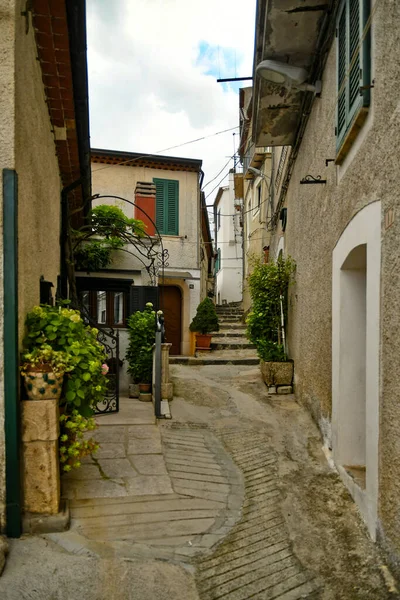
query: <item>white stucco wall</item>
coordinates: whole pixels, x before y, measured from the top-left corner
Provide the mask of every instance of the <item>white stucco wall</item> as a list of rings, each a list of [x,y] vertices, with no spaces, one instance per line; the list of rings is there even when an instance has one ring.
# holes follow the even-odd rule
[[[234,209],[234,192],[233,173],[230,173],[229,187],[224,189],[218,204],[217,211],[221,212],[220,227],[216,234],[217,238],[217,246],[220,250],[221,260],[220,268],[216,275],[216,295],[217,303],[241,302],[243,295],[242,291],[243,287],[242,276],[243,278],[242,230],[240,226],[240,213]]]
[[[164,246],[169,252],[169,265],[170,269],[182,268],[187,269],[200,269],[200,237],[198,173],[191,172],[118,165],[107,165],[99,163],[92,163],[92,182],[93,194],[110,195],[120,196],[134,202],[136,185],[137,181],[146,182],[152,182],[154,178],[170,179],[179,181],[179,236],[162,236]],[[134,207],[126,202],[110,199],[100,199],[93,202],[93,206],[100,204],[117,204],[129,218],[134,217]],[[132,256],[120,254],[115,260],[114,268],[128,268],[136,264]]]

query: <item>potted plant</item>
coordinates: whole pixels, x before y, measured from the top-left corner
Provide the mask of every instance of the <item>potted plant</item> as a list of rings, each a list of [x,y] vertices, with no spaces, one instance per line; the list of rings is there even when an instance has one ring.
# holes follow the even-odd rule
[[[196,314],[190,325],[190,329],[192,332],[196,332],[196,349],[210,349],[212,335],[209,334],[219,331],[219,323],[218,318],[214,304],[210,298],[207,297],[198,305]]]
[[[129,345],[126,353],[126,357],[128,364],[128,373],[132,376],[134,384],[138,384],[140,392],[145,393],[149,392],[151,388],[153,364],[153,346],[155,342],[155,314],[152,303],[147,303],[144,311],[137,311],[128,318],[128,327]]]
[[[71,371],[73,367],[70,358],[66,352],[54,350],[49,344],[43,344],[22,355],[21,373],[24,378],[25,387],[29,399],[34,400],[59,399],[61,395],[64,375],[67,371]]]
[[[256,347],[259,356],[262,376],[267,386],[292,386],[293,376],[293,361],[288,359],[286,345],[285,327],[287,320],[288,289],[295,269],[295,263],[289,258],[285,259],[280,258],[276,261],[265,263],[260,260],[253,260],[253,270],[248,277],[249,288],[252,301],[252,308],[246,320],[247,328],[247,336]]]

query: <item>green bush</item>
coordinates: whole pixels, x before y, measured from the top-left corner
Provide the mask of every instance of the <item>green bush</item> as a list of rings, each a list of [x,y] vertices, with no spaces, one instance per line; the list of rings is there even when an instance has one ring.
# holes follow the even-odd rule
[[[198,305],[196,314],[190,325],[190,331],[204,334],[208,334],[212,332],[217,332],[219,329],[219,322],[214,303],[212,301],[209,297],[207,297]]]
[[[131,315],[128,320],[128,327],[129,345],[126,353],[126,357],[128,364],[128,373],[132,376],[134,383],[151,383],[152,378],[153,358],[153,346],[155,342],[155,314],[152,303],[147,303],[144,311],[138,311]]]
[[[252,303],[252,308],[246,320],[247,328],[247,337],[256,346],[259,357],[265,361],[283,361],[287,359],[282,339],[281,316],[281,296],[285,325],[287,321],[288,288],[295,269],[295,264],[291,258],[284,259],[280,258],[276,262],[272,261],[264,263],[260,260],[255,260],[252,273],[247,277]]]
[[[28,314],[26,320],[26,335],[24,341],[25,352],[22,357],[23,361],[29,360],[29,356],[40,355],[49,348],[61,354],[57,355],[60,363],[60,356],[64,356],[67,366],[61,402],[66,403],[66,412],[70,413],[75,409],[84,416],[89,416],[93,411],[92,407],[105,396],[107,381],[103,371],[103,364],[106,360],[104,348],[97,339],[98,330],[85,325],[80,315],[79,311],[70,309],[65,306],[57,306],[41,305],[33,308]]]

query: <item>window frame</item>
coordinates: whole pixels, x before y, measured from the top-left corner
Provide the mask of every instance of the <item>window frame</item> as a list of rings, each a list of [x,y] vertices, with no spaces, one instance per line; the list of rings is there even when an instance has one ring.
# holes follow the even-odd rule
[[[89,295],[89,315],[96,325],[101,328],[127,328],[128,306],[129,296],[125,290],[109,290],[105,289],[97,290],[89,290],[85,289],[80,292],[81,299],[83,294],[88,293]],[[114,309],[115,311],[114,300],[116,294],[123,294],[123,306],[122,323],[114,323]],[[105,292],[105,322],[99,322],[98,317],[98,292]]]

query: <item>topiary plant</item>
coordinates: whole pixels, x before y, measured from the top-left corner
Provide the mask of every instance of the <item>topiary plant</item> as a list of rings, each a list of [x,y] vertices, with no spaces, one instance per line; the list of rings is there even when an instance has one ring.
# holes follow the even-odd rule
[[[219,323],[218,318],[214,304],[210,298],[207,297],[198,305],[196,314],[190,325],[190,331],[204,334],[208,334],[219,330]]]

